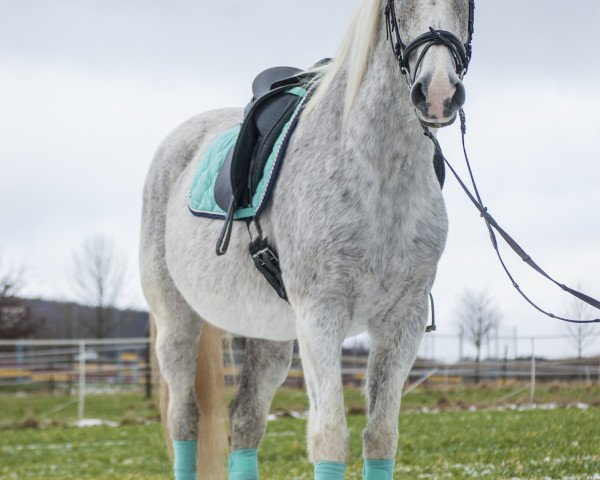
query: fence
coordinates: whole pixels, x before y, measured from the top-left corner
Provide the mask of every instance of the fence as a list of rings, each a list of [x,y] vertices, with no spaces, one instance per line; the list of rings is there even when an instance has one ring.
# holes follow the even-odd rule
[[[498,359],[509,359],[528,358],[535,356],[552,359],[571,358],[576,356],[580,353],[586,357],[600,356],[600,329],[588,326],[586,330],[582,330],[582,335],[578,339],[579,346],[575,344],[575,334],[523,336],[519,334],[517,328],[496,329],[487,335],[481,346],[481,358]],[[466,335],[447,334],[441,331],[425,335],[418,355],[423,358],[442,360],[448,362],[460,361],[466,358],[475,358],[476,352],[474,347]]]
[[[61,389],[70,394],[75,388],[78,395],[78,417],[81,421],[84,417],[86,391],[110,391],[118,389],[143,387],[148,397],[151,395],[152,379],[150,364],[150,340],[146,338],[132,338],[130,339],[105,339],[19,340],[14,341],[0,340],[0,392],[27,389],[33,386],[42,386],[52,391]]]
[[[150,355],[150,341],[147,337],[126,339],[27,340],[8,341],[0,339],[0,393],[41,387],[51,391],[63,391],[70,394],[77,393],[79,420],[84,418],[86,393],[131,389],[142,391],[150,397],[153,383]],[[600,357],[548,360],[535,356],[535,347],[540,338],[528,338],[530,354],[519,358],[516,351],[512,358],[508,359],[508,348],[504,349],[504,358],[487,357],[479,363],[469,359],[450,361],[436,359],[431,337],[427,337],[421,348],[421,353],[411,370],[405,395],[423,383],[448,386],[479,381],[516,382],[528,385],[531,402],[535,400],[535,386],[537,381],[559,381],[580,380],[600,383]],[[355,343],[353,348],[345,348],[342,360],[342,372],[344,384],[363,385],[366,376],[367,354],[364,343]],[[233,380],[243,359],[243,350],[228,350],[225,360],[227,376]],[[304,380],[299,356],[295,354],[287,381],[288,385],[303,386]],[[460,337],[440,336],[438,341],[450,340],[456,345],[460,344]],[[466,353],[459,346],[461,357]],[[498,346],[496,353],[502,351]]]

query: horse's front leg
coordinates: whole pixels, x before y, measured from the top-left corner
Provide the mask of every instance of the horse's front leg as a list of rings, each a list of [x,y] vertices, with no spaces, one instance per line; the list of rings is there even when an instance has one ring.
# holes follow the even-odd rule
[[[310,405],[308,425],[308,448],[309,460],[315,464],[315,480],[343,480],[349,449],[349,435],[346,423],[341,372],[341,350],[349,317],[348,313],[339,307],[322,304],[302,308],[298,315],[297,324],[298,339]]]
[[[398,441],[398,420],[403,386],[416,357],[425,329],[427,318],[427,295],[421,295],[418,300],[410,304],[399,305],[383,317],[373,320],[369,326],[371,345],[368,363],[367,381],[368,423],[364,433],[364,444],[363,453],[364,459],[363,480],[392,480]]]

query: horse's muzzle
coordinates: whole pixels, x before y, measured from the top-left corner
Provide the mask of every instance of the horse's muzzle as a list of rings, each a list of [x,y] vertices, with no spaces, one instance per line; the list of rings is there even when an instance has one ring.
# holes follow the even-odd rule
[[[460,79],[452,79],[447,76],[437,75],[429,75],[418,79],[414,84],[411,93],[411,99],[416,109],[421,123],[427,126],[438,128],[452,124],[455,121],[458,110],[464,105],[466,97],[464,85]]]

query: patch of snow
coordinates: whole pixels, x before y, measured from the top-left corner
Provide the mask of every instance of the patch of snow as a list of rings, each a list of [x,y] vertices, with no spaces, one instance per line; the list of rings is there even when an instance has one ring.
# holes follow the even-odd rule
[[[120,425],[118,422],[110,421],[99,419],[82,419],[74,423],[74,426],[81,428],[89,427],[104,426],[113,427],[117,427]]]

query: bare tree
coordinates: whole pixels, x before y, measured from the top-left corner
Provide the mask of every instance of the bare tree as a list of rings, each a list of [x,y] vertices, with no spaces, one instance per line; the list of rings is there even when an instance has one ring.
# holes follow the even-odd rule
[[[586,349],[593,343],[595,331],[595,324],[578,324],[566,323],[565,331],[572,345],[576,348],[578,360],[582,358]],[[586,320],[592,318],[594,314],[592,308],[577,298],[573,298],[567,305],[569,316],[575,320]],[[577,285],[577,290],[582,291],[581,285]]]
[[[23,271],[9,268],[4,266],[1,257],[0,260],[0,298],[5,298],[14,296],[23,287]]]
[[[125,263],[116,255],[113,240],[103,235],[97,234],[84,240],[80,249],[74,254],[73,269],[73,287],[80,301],[85,304],[92,306],[95,310],[95,320],[91,327],[91,334],[97,338],[105,338],[114,328],[116,323],[113,317],[115,307],[122,295],[126,269]]]
[[[479,384],[480,376],[480,370],[481,352],[482,346],[491,333],[500,324],[502,316],[499,310],[488,293],[484,291],[478,293],[467,290],[462,295],[456,314],[456,319],[462,335],[476,348],[476,363],[475,382]]]
[[[34,316],[22,298],[17,297],[19,292],[23,286],[23,271],[5,268],[0,258],[0,338],[7,339],[15,339],[29,337],[40,327],[41,319]]]

